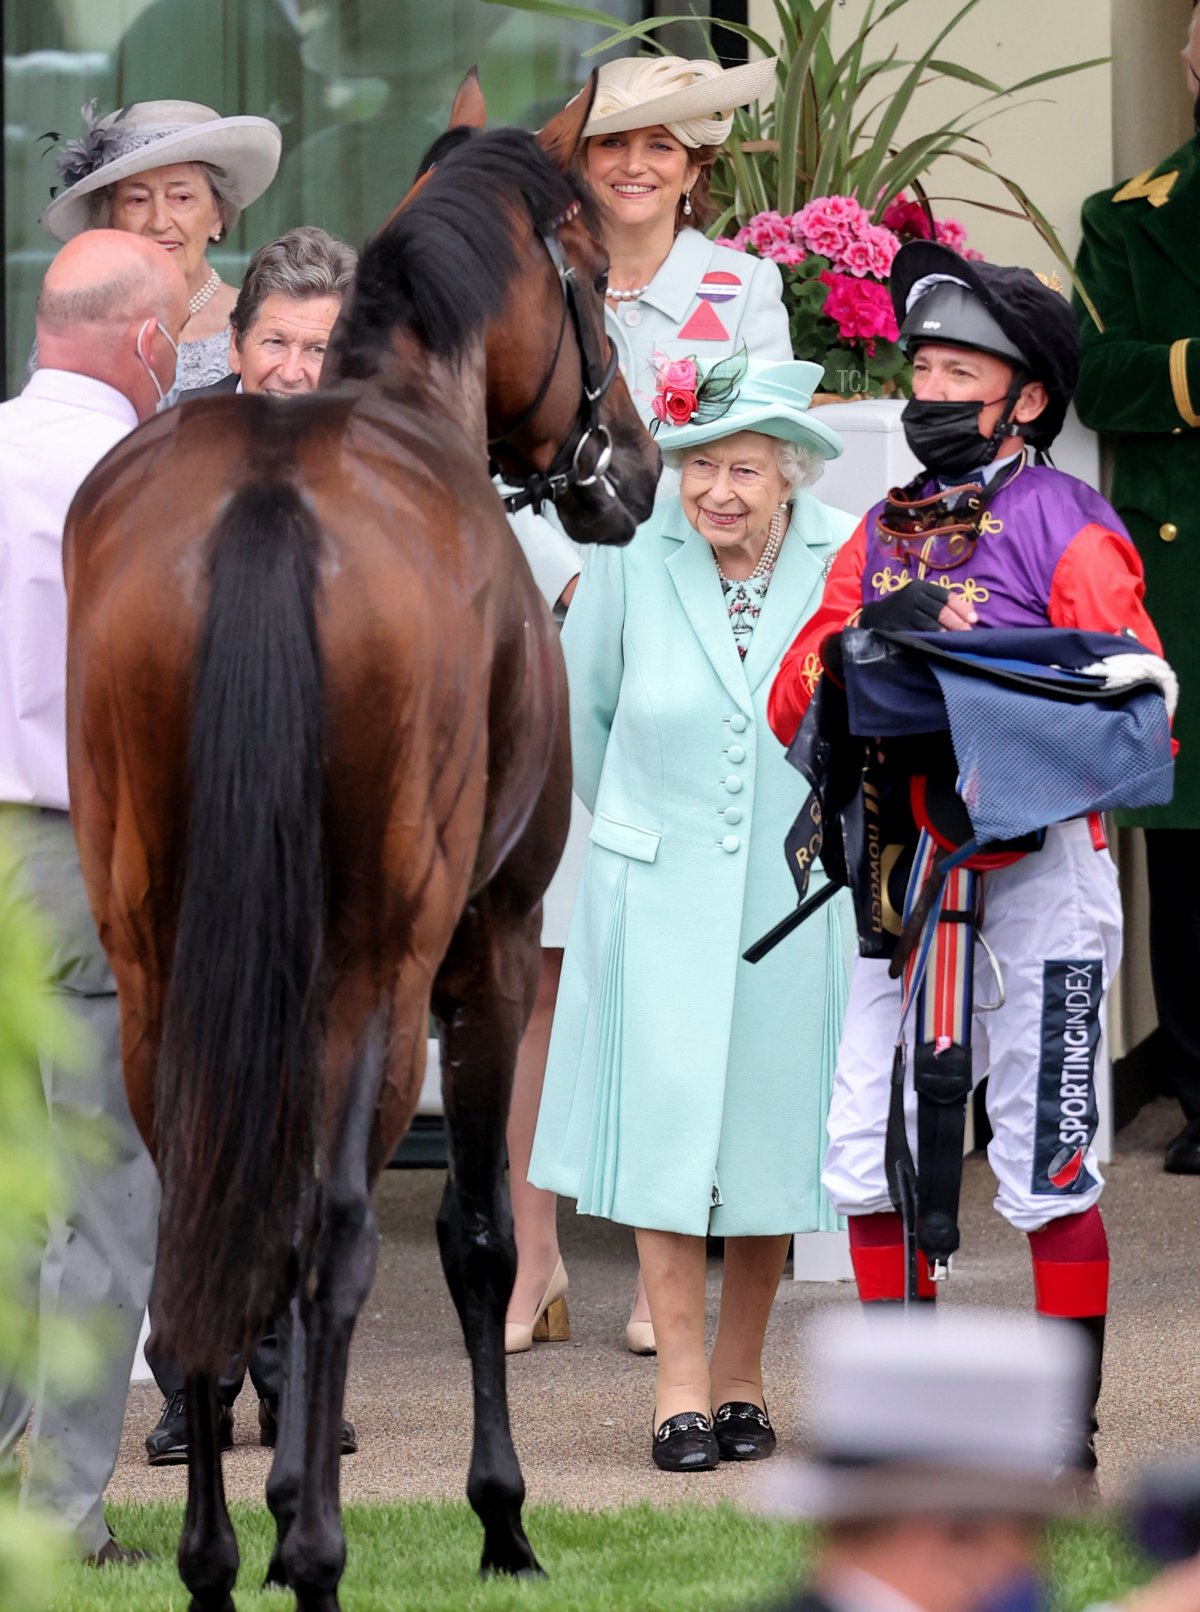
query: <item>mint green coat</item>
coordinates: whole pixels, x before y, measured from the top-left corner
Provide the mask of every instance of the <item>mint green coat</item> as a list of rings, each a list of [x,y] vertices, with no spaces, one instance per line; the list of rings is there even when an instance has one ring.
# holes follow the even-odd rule
[[[575,789],[595,818],[568,939],[529,1179],[577,1201],[579,1211],[635,1226],[691,1234],[754,1235],[827,1229],[836,1224],[818,1185],[824,1128],[853,947],[851,918],[839,896],[755,967],[740,960],[745,947],[790,911],[796,901],[782,843],[807,790],[767,725],[766,701],[782,655],[819,602],[826,569],[855,522],[802,491],[795,499],[792,519],[745,663],[739,659],[711,549],[687,521],[677,496],[662,503],[627,548],[590,550],[562,635],[569,676]]]

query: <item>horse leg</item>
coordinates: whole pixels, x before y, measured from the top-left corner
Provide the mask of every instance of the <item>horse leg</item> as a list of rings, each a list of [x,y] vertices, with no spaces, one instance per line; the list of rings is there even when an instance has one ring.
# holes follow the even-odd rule
[[[292,1295],[286,1311],[279,1319],[279,1343],[283,1365],[283,1376],[276,1447],[266,1490],[267,1504],[276,1524],[276,1540],[263,1586],[286,1587],[287,1577],[283,1562],[283,1545],[296,1514],[304,1471],[307,1397],[307,1364],[306,1333],[299,1291]]]
[[[383,1025],[373,1020],[352,1073],[337,1146],[321,1198],[313,1296],[302,1307],[306,1355],[306,1422],[298,1507],[277,1548],[282,1569],[296,1597],[297,1612],[338,1612],[338,1587],[347,1557],[339,1498],[341,1427],[348,1355],[354,1324],[374,1280],[379,1232],[369,1196],[368,1156],[384,1061]],[[290,1415],[298,1420],[300,1400],[296,1398]],[[280,1487],[283,1491],[286,1467],[281,1470]]]
[[[238,1573],[239,1553],[224,1494],[218,1431],[218,1405],[215,1378],[209,1375],[188,1377],[185,1387],[189,1445],[187,1510],[178,1553],[179,1574],[192,1597],[188,1612],[235,1612],[231,1592]]]
[[[437,1224],[442,1263],[471,1358],[474,1396],[474,1436],[467,1495],[484,1528],[481,1573],[542,1574],[520,1520],[525,1488],[511,1435],[507,1403],[503,1325],[516,1265],[508,1196],[503,1179],[503,1152],[507,1111],[518,1044],[532,1003],[538,963],[540,907],[514,930],[496,923],[489,891],[468,907],[439,975],[433,1006],[441,1028],[443,1096],[451,1165]]]

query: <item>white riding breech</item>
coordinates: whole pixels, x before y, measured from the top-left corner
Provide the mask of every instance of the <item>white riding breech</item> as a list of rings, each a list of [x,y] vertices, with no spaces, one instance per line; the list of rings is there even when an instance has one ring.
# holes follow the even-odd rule
[[[1042,850],[983,876],[983,935],[997,959],[1004,983],[1005,1003],[994,1011],[979,1011],[997,1000],[997,983],[983,945],[976,950],[973,1083],[988,1075],[986,1106],[993,1133],[987,1157],[999,1184],[994,1206],[1015,1228],[1033,1232],[1053,1219],[1084,1211],[1098,1201],[1104,1185],[1092,1145],[1097,1123],[1094,1071],[1106,993],[1120,961],[1122,922],[1116,872],[1108,852],[1094,850],[1087,822],[1081,819],[1049,828]],[[889,979],[887,961],[859,958],[855,965],[832,1093],[823,1183],[839,1214],[873,1214],[891,1209],[883,1160],[892,1063],[901,1010],[901,982]],[[916,1158],[916,1100],[911,1083],[911,1021],[906,1107],[910,1143]]]

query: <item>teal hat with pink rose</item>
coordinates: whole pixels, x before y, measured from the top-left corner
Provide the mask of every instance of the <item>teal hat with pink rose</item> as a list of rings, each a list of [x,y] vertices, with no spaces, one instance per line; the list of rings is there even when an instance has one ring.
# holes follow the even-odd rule
[[[652,430],[663,453],[685,450],[744,431],[754,431],[807,448],[827,460],[842,454],[844,445],[836,432],[808,412],[812,394],[823,375],[822,365],[805,361],[770,361],[748,358],[744,351],[704,369],[693,359],[660,359],[656,371],[656,388],[651,407],[655,418]]]

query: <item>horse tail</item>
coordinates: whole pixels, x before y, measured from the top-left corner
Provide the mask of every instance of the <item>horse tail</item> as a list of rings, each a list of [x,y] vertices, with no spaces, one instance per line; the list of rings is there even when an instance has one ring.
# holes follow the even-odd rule
[[[233,1354],[255,1343],[285,1294],[314,1179],[324,994],[321,984],[325,897],[322,827],[324,734],[322,668],[315,609],[319,532],[315,519],[292,488],[277,484],[243,489],[235,495],[213,532],[209,552],[210,594],[195,664],[189,745],[188,827],[176,934],[155,1088],[158,1161],[163,1188],[154,1311],[163,1346],[186,1373],[223,1371]]]

